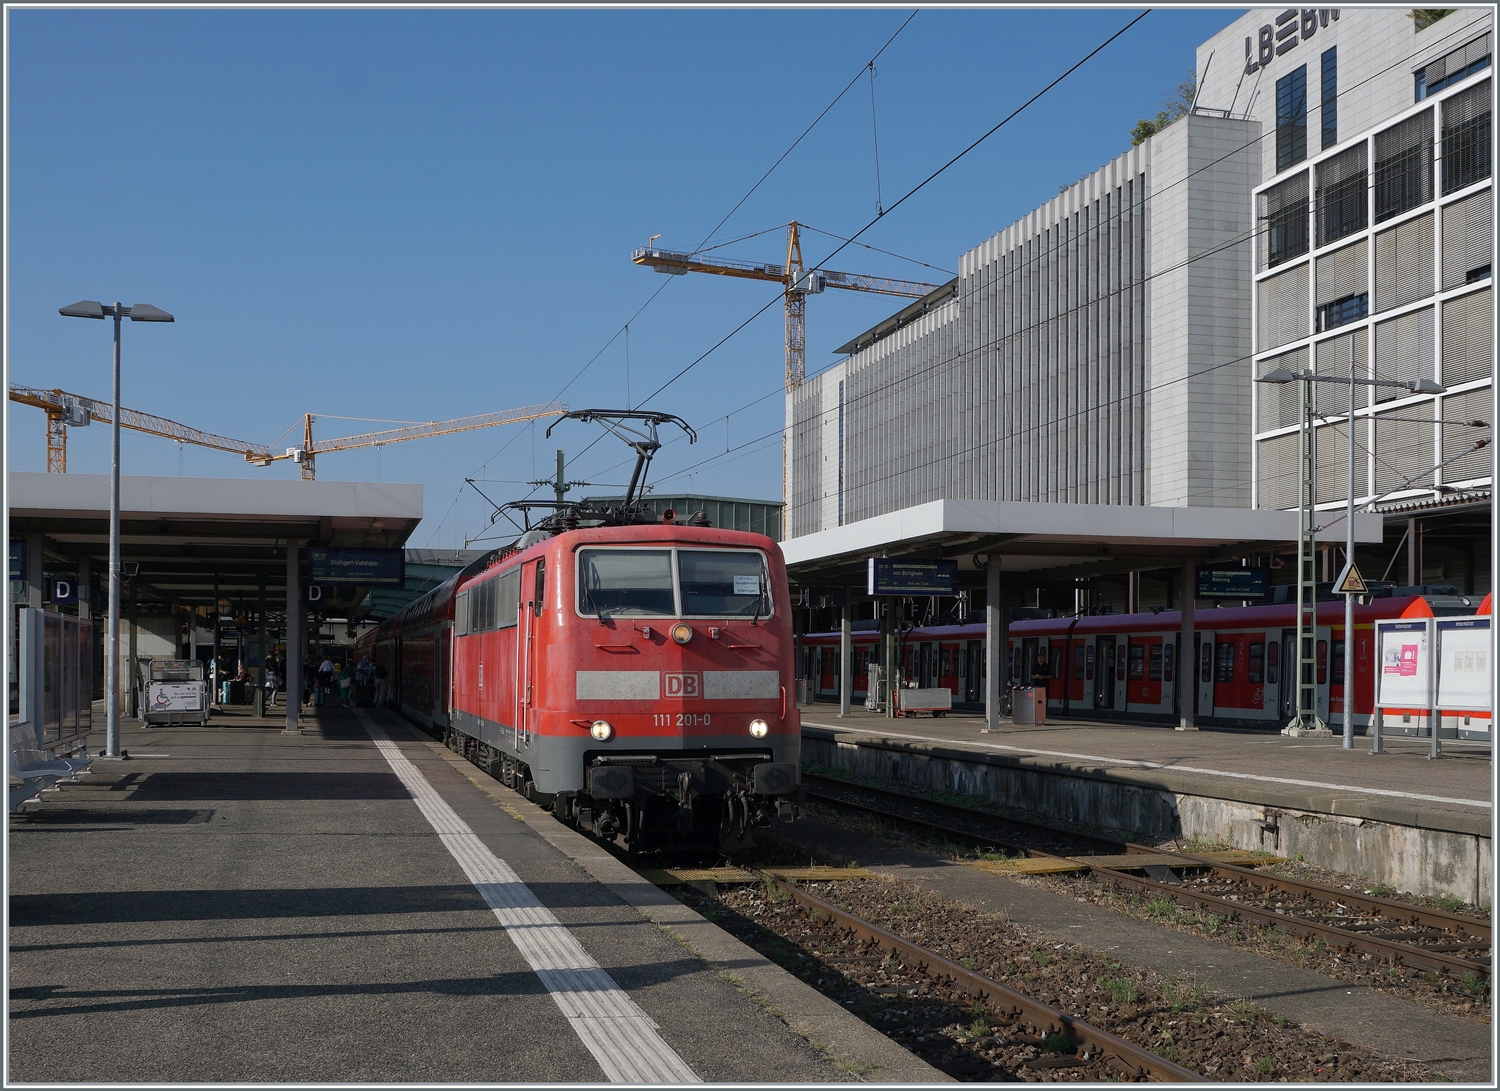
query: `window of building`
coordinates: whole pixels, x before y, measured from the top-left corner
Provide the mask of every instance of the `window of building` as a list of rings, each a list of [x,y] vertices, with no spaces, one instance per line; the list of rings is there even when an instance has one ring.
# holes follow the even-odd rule
[[[1434,217],[1429,213],[1404,222],[1375,236],[1375,311],[1381,312],[1413,302],[1431,295],[1434,289],[1433,231]]]
[[[1487,33],[1482,36],[1432,62],[1415,72],[1415,101],[1419,101],[1488,67],[1491,62],[1491,35]]]
[[[1487,81],[1453,96],[1442,104],[1443,116],[1442,126],[1443,192],[1447,194],[1489,177],[1491,173],[1491,81]]]
[[[1324,161],[1317,166],[1317,201],[1318,245],[1323,246],[1364,229],[1368,221],[1367,168],[1366,145],[1362,142]]]
[[[1256,504],[1260,509],[1281,510],[1297,507],[1300,476],[1298,468],[1298,435],[1294,432],[1259,441],[1257,453],[1256,484]],[[1292,387],[1301,384],[1285,384]]]
[[[1295,267],[1258,282],[1258,349],[1262,351],[1273,349],[1296,339],[1307,336],[1309,332],[1309,265],[1305,262]]]
[[[1443,305],[1443,332],[1442,383],[1449,386],[1491,377],[1494,344],[1491,290],[1486,289],[1449,301]],[[1487,414],[1480,414],[1481,418],[1488,419]]]
[[[1277,172],[1282,171],[1306,158],[1306,121],[1307,107],[1306,84],[1306,65],[1277,80],[1276,90],[1277,128],[1276,132]]]
[[[1493,195],[1489,190],[1474,194],[1443,209],[1443,259],[1442,288],[1448,290],[1485,279],[1490,276],[1492,252]]]
[[[1320,306],[1317,312],[1317,332],[1323,332],[1368,317],[1368,292],[1342,298]]]
[[[1324,52],[1321,57],[1321,97],[1320,101],[1321,147],[1325,150],[1337,144],[1337,51],[1335,47]]]
[[[1430,109],[1375,135],[1375,221],[1379,222],[1432,200],[1432,163],[1433,117]]]
[[[1354,243],[1316,259],[1315,332],[1321,332],[1366,316],[1368,312],[1368,297],[1367,244],[1363,238]]]
[[[1348,376],[1352,343],[1356,376],[1368,376],[1368,337],[1366,329],[1358,329],[1341,336],[1321,340],[1316,344],[1315,369],[1319,375]],[[1335,384],[1327,383],[1314,385],[1314,403],[1331,412],[1341,414],[1347,410],[1348,390]],[[1356,405],[1369,406],[1372,387],[1356,386]]]
[[[1377,378],[1405,381],[1434,376],[1434,312],[1430,306],[1378,324],[1375,328],[1375,374]],[[1397,387],[1375,387],[1376,402],[1410,396],[1407,391]],[[1430,461],[1417,469],[1425,469],[1431,465]],[[1428,433],[1430,451],[1430,427]]]
[[[1309,246],[1308,218],[1309,206],[1309,182],[1307,171],[1268,189],[1261,195],[1261,213],[1265,227],[1264,267],[1269,268],[1308,252]]]
[[[1441,469],[1441,484],[1490,478],[1492,473],[1489,446],[1476,449],[1476,429],[1455,424],[1447,424],[1442,427],[1442,459],[1454,459]],[[1460,421],[1479,419],[1489,419],[1492,412],[1491,391],[1490,387],[1482,387],[1457,395],[1449,395],[1442,398],[1438,416],[1443,420]]]

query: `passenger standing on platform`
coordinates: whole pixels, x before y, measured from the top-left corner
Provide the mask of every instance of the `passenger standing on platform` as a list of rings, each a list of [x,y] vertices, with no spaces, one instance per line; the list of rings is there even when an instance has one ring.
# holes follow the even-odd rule
[[[280,682],[275,659],[267,659],[264,687],[267,695],[266,707],[274,708],[276,692]]]
[[[354,677],[349,665],[345,663],[340,673],[339,678],[340,697],[343,707],[350,708],[354,707],[353,694]]]
[[[324,704],[333,688],[335,679],[335,667],[326,650],[317,672],[317,688],[315,694],[315,704],[320,705]]]
[[[317,657],[313,654],[309,653],[305,659],[301,678],[303,691],[302,700],[303,705],[308,704],[313,700],[313,696],[316,686],[318,663]]]
[[[390,695],[387,669],[383,663],[377,661],[373,667],[373,674],[375,682],[374,704],[378,707],[384,707],[390,701]]]
[[[356,667],[355,680],[358,685],[369,685],[372,679],[372,665],[370,660],[368,654],[364,654]]]

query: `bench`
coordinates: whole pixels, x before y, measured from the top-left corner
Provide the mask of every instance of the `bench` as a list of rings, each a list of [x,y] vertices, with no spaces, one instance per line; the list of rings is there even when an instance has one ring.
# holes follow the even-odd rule
[[[31,723],[23,722],[9,726],[9,777],[20,781],[20,785],[10,785],[9,808],[13,812],[23,802],[52,786],[58,781],[71,778],[88,769],[92,759],[86,756],[75,758],[54,758],[38,748],[35,729]]]

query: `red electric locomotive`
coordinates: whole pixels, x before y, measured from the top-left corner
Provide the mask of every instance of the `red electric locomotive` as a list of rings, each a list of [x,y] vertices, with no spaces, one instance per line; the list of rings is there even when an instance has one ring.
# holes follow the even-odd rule
[[[369,638],[377,658],[400,653],[404,617],[437,636],[435,681],[446,688],[445,699],[408,710],[476,764],[573,824],[631,848],[703,844],[734,839],[796,813],[799,788],[800,720],[793,696],[793,641],[784,561],[777,545],[764,535],[714,528],[701,519],[647,518],[632,502],[642,470],[655,448],[655,424],[681,421],[663,414],[584,411],[569,415],[614,424],[631,417],[649,422],[649,439],[633,443],[641,457],[624,503],[608,510],[566,504],[510,549],[495,551],[413,603]],[[407,707],[406,672],[399,670],[398,706]]]

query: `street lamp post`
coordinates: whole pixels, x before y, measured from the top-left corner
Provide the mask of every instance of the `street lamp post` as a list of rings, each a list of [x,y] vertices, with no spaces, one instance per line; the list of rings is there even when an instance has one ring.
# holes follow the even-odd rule
[[[111,485],[108,574],[109,582],[109,620],[107,628],[105,666],[106,736],[106,756],[113,758],[120,754],[119,721],[120,688],[118,651],[121,602],[120,521],[121,323],[125,316],[133,321],[174,322],[174,316],[149,304],[137,304],[127,308],[118,302],[108,306],[96,301],[81,301],[58,310],[63,316],[96,319],[114,318],[113,357],[113,410],[111,432]]]
[[[1355,344],[1350,337],[1349,377],[1316,374],[1312,371],[1296,372],[1281,366],[1254,380],[1267,384],[1304,383],[1300,449],[1303,453],[1299,491],[1299,576],[1295,676],[1298,697],[1293,718],[1287,726],[1288,732],[1299,734],[1324,729],[1316,709],[1315,686],[1305,686],[1304,671],[1310,672],[1314,632],[1307,632],[1305,596],[1315,597],[1304,569],[1310,562],[1311,539],[1315,534],[1312,512],[1316,502],[1313,448],[1312,384],[1319,381],[1349,384],[1348,449],[1348,473],[1346,511],[1346,563],[1337,585],[1343,585],[1354,564],[1355,456],[1355,388],[1360,385],[1402,388],[1414,394],[1444,394],[1447,389],[1433,380],[1422,378],[1407,381],[1359,378],[1355,371]],[[1354,690],[1354,591],[1345,590],[1344,677],[1342,740],[1344,749],[1353,748]],[[1303,690],[1314,693],[1310,709]],[[1315,603],[1312,609],[1312,629],[1316,627]]]

